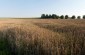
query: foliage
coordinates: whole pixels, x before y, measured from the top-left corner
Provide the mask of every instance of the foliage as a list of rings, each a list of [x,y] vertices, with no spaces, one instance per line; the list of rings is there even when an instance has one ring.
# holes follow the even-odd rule
[[[70,17],[67,15],[65,15],[65,19],[68,19]]]
[[[41,17],[41,19],[60,19],[58,18],[63,19],[69,19],[67,18],[75,19],[76,17],[74,14],[72,17],[70,17],[67,15],[66,14],[64,18],[64,15],[59,16],[55,14],[42,14]],[[78,19],[81,19],[81,16],[77,16],[77,20]],[[85,19],[85,15],[83,15],[83,19]]]
[[[81,16],[78,16],[77,19],[81,19]]]
[[[43,14],[42,13],[41,18],[45,18],[45,14]]]
[[[64,19],[64,16],[62,15],[61,14],[60,19]]]
[[[85,19],[85,15],[83,15],[83,19]]]
[[[58,19],[60,17],[55,14],[51,14],[53,15],[49,14],[50,15],[46,14],[47,15],[43,14],[42,13],[41,18],[46,19],[44,18],[48,19],[52,18],[50,19]]]
[[[71,18],[71,19],[75,19],[76,18],[74,14]]]

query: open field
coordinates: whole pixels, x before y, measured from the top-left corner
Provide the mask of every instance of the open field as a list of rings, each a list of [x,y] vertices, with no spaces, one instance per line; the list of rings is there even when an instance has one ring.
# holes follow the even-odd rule
[[[85,20],[75,19],[75,20],[70,19],[64,20],[66,19],[61,20],[63,19],[0,19],[0,55],[85,55]]]

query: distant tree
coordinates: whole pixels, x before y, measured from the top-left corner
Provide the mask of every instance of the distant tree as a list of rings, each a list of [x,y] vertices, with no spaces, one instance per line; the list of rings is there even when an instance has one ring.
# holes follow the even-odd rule
[[[74,14],[71,18],[71,19],[75,19],[76,18]]]
[[[56,19],[56,14],[52,14],[52,18],[55,19]]]
[[[49,16],[50,15],[46,14],[45,18],[49,18]]]
[[[58,17],[60,16],[56,15],[56,19],[60,18]]]
[[[64,15],[62,15],[61,14],[60,19],[64,19]]]
[[[81,19],[81,16],[78,16],[77,19]]]
[[[65,15],[65,19],[68,19],[70,17],[67,15]]]
[[[83,19],[85,19],[85,15],[83,15]]]
[[[43,15],[42,13],[41,18],[45,18],[46,17],[44,13]]]
[[[49,18],[52,18],[52,15],[50,13]]]

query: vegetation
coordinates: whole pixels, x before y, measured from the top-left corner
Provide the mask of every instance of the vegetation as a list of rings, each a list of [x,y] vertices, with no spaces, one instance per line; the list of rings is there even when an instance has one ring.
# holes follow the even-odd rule
[[[45,14],[43,14],[42,13],[41,18],[45,18]]]
[[[85,20],[76,19],[76,20],[71,19],[65,20],[57,19],[59,20],[53,19],[45,19],[47,20],[43,19],[16,19],[18,20],[14,19],[7,19],[5,20],[1,19],[0,22],[0,55],[85,55]]]
[[[78,16],[77,19],[81,19],[81,16]]]
[[[65,19],[68,19],[70,17],[67,15],[65,15]]]
[[[56,19],[57,15],[54,14],[53,13],[51,18]]]
[[[43,14],[41,16],[42,19],[51,19],[49,18],[54,19],[71,19],[69,18],[74,19],[82,19],[81,16],[77,16],[77,18],[74,14],[72,17],[70,17],[67,15],[64,16],[64,15],[59,16],[55,14],[51,14],[53,15],[49,14],[51,15],[45,14],[47,15]],[[83,19],[85,19],[85,15],[83,15]]]
[[[60,17],[58,15],[54,14],[51,15],[50,13],[50,15],[46,14],[47,15],[43,14],[42,13],[41,18],[46,18],[47,20],[47,18],[51,19],[49,18],[54,19],[58,19]]]
[[[85,19],[85,15],[83,15],[83,19]]]
[[[74,14],[71,18],[71,19],[75,19],[76,18]]]
[[[64,16],[62,15],[61,14],[60,19],[64,19]]]

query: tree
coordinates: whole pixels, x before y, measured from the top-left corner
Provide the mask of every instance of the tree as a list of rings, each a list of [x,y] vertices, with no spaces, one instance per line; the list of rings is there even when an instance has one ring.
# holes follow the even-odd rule
[[[60,16],[56,15],[56,19],[60,18],[58,17]]]
[[[81,19],[81,16],[78,16],[77,19]]]
[[[45,18],[49,18],[49,16],[50,15],[46,14]]]
[[[45,18],[45,14],[43,14],[42,13],[41,18]]]
[[[52,18],[55,19],[56,18],[56,14],[52,14]]]
[[[85,15],[83,15],[83,19],[85,19]]]
[[[75,19],[76,18],[74,14],[71,18],[71,19]]]
[[[50,13],[49,18],[52,18],[52,15]]]
[[[64,19],[64,16],[62,15],[59,17],[62,19]]]
[[[65,19],[68,19],[69,18],[68,15],[65,15]]]

